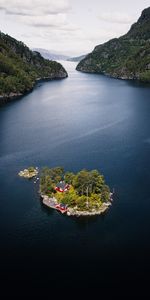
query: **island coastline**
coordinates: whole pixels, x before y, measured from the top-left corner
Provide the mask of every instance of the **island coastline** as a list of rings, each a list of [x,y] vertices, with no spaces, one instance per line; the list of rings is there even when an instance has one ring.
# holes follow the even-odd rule
[[[100,215],[107,211],[112,204],[114,191],[112,193],[109,188],[105,183],[104,176],[97,170],[89,171],[85,169],[82,170],[77,173],[69,172],[65,172],[63,168],[61,167],[50,168],[46,167],[40,171],[40,177],[41,178],[37,177],[39,171],[38,167],[31,166],[19,172],[18,175],[27,179],[31,179],[36,177],[35,184],[40,178],[39,190],[40,197],[43,204],[47,207],[51,209],[57,210],[63,214],[65,214],[68,216],[91,216]]]
[[[68,216],[89,216],[100,215],[107,211],[112,204],[114,191],[112,193],[109,188],[105,183],[104,176],[97,170],[87,171],[85,168],[77,173],[69,172],[65,172],[63,168],[59,167],[50,169],[48,168],[43,169],[41,173],[39,193],[41,198],[42,203],[49,208],[60,211],[62,214],[66,214]]]
[[[76,207],[72,208],[71,207],[67,207],[67,210],[64,212],[59,209],[58,209],[54,206],[54,202],[56,206],[58,203],[56,198],[50,198],[46,195],[40,194],[41,199],[43,204],[47,207],[53,209],[59,210],[62,214],[66,214],[67,216],[84,217],[100,215],[104,214],[109,208],[112,204],[112,197],[113,193],[110,193],[110,201],[107,202],[102,204],[100,208],[96,210],[97,209],[89,210],[80,210]],[[53,201],[53,205],[52,203]]]

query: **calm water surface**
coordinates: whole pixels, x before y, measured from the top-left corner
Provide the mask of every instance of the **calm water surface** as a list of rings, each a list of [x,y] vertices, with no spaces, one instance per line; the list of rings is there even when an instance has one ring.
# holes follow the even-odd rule
[[[75,63],[65,63],[70,78],[60,81],[54,81],[38,84],[34,91],[21,99],[8,104],[0,108],[0,182],[1,187],[0,196],[0,216],[1,266],[2,282],[25,282],[35,287],[44,287],[64,283],[68,286],[80,285],[87,287],[99,287],[110,285],[115,287],[123,281],[148,280],[150,257],[150,119],[150,88],[126,81],[117,80],[98,75],[85,74],[75,71]],[[115,187],[116,195],[113,205],[105,216],[83,219],[69,218],[42,206],[37,192],[38,186],[17,176],[18,171],[30,165],[43,166],[64,166],[66,170],[77,171],[82,168],[93,169],[97,168],[104,174],[107,182],[111,188]]]

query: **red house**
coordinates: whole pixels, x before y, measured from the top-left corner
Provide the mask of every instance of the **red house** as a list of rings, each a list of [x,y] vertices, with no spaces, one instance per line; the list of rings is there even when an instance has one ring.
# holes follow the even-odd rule
[[[65,192],[69,190],[70,186],[70,185],[65,183],[64,181],[60,181],[55,188],[55,190],[61,192]]]
[[[61,204],[57,204],[56,203],[55,208],[62,213],[66,213],[67,211],[67,205],[60,203]]]

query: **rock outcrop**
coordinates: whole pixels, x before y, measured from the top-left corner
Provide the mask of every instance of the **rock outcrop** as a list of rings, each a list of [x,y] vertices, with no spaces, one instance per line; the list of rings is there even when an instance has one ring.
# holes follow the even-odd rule
[[[20,177],[24,177],[25,178],[30,179],[38,175],[38,168],[30,167],[27,169],[25,169],[19,172],[18,174]]]

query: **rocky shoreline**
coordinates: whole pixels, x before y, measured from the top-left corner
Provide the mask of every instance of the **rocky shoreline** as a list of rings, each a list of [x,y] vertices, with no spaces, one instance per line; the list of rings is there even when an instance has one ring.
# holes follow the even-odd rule
[[[70,208],[72,207],[67,207],[67,213],[66,211],[67,216],[73,216],[77,217],[88,216],[93,216],[100,215],[107,211],[112,204],[112,192],[110,195],[110,201],[103,203],[99,208],[99,209],[86,210],[82,211],[77,208],[79,207]],[[59,204],[58,203],[56,198],[55,197],[51,198],[41,193],[40,194],[42,201],[43,204],[50,208],[55,209],[55,205]]]
[[[5,104],[13,100],[14,100],[18,99],[28,93],[26,91],[23,95],[23,93],[11,93],[8,95],[0,95],[0,106]]]
[[[33,91],[33,90],[39,82],[42,82],[54,80],[59,80],[64,79],[68,77],[68,74],[66,73],[61,72],[60,76],[57,76],[53,77],[54,75],[53,73],[51,77],[49,77],[37,78],[34,83],[32,87],[30,87],[32,88],[27,90],[22,93],[18,92],[19,93],[13,93],[13,92],[8,95],[9,94],[6,94],[0,95],[0,106],[12,101],[12,100],[16,100],[24,96]]]
[[[34,177],[38,175],[38,168],[27,168],[29,169],[25,169],[19,172],[18,174],[21,178],[22,177],[29,179]]]
[[[121,73],[123,74],[117,73],[107,73],[109,72],[98,70],[97,72],[94,68],[93,70],[91,65],[91,70],[90,67],[86,69],[85,67],[79,67],[81,68],[76,67],[76,70],[83,73],[93,74],[97,74],[101,75],[114,79],[124,80],[135,81],[142,83],[147,83],[147,81],[141,80],[140,81],[140,76],[137,72],[137,74],[131,74]]]
[[[96,210],[97,209],[94,209],[90,211],[80,211],[76,208],[68,208],[67,215],[70,216],[78,216],[76,217],[85,216],[91,216],[100,215],[107,211],[110,206],[112,205],[111,202],[106,202],[108,203],[103,203],[100,208]]]

